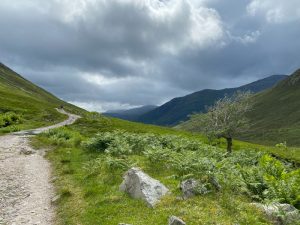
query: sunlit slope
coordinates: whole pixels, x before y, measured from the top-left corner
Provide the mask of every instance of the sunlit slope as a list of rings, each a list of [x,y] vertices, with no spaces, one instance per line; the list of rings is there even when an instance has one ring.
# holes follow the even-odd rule
[[[288,145],[300,145],[300,68],[288,78],[279,83],[278,85],[271,89],[256,95],[254,99],[255,102],[253,110],[248,114],[251,121],[251,128],[243,137],[242,139],[272,144],[287,141]]]

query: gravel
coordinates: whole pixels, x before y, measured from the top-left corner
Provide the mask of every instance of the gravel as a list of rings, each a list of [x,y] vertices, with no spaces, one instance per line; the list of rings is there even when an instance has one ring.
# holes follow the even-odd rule
[[[69,117],[66,121],[52,126],[28,131],[22,131],[0,137],[0,225],[4,224],[7,225],[32,224],[50,225],[54,223],[55,212],[53,204],[51,204],[51,200],[56,195],[51,181],[51,167],[49,162],[44,157],[45,150],[35,151],[29,144],[28,137],[34,134],[40,133],[49,129],[58,127],[74,123],[80,116],[69,114],[62,110],[59,110],[60,112],[68,115]]]

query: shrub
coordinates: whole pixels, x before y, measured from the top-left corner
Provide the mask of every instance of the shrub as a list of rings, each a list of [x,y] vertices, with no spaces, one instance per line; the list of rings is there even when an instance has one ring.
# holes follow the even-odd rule
[[[179,176],[193,175],[195,177],[201,177],[209,175],[214,173],[216,161],[215,160],[211,158],[211,159],[204,157],[199,157],[196,152],[184,152],[186,153],[182,153],[174,154],[173,156],[169,161],[171,168],[179,174]]]
[[[21,120],[21,116],[13,112],[7,112],[3,114],[0,114],[0,128],[6,127],[16,124],[20,123],[22,119]]]
[[[284,142],[276,144],[275,147],[283,149],[287,149],[287,143],[285,140]]]
[[[112,141],[113,141],[114,137],[109,133],[97,133],[95,137],[91,138],[86,141],[82,143],[83,148],[87,149],[88,150],[103,152],[107,149]]]
[[[102,155],[96,159],[92,160],[87,163],[84,164],[83,167],[87,172],[88,176],[97,175],[102,173],[100,172],[107,172],[112,175],[118,174],[123,172],[127,170],[131,167],[135,165],[132,161],[126,158],[118,158],[108,155]]]
[[[172,150],[171,150],[167,148],[157,147],[149,146],[143,153],[145,157],[149,160],[151,164],[160,164],[164,163],[165,167],[166,166],[168,165],[168,161],[172,160]]]
[[[72,131],[65,127],[60,127],[62,128],[58,128],[52,129],[41,134],[41,136],[46,137],[49,139],[50,143],[56,145],[73,146],[77,146],[81,143],[82,139],[82,137],[78,132]]]

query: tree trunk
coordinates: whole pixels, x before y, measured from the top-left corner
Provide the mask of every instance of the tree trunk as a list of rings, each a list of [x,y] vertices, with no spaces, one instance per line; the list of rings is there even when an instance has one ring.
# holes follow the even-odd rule
[[[227,142],[227,152],[230,153],[232,152],[232,138],[230,137],[228,137],[226,138]]]

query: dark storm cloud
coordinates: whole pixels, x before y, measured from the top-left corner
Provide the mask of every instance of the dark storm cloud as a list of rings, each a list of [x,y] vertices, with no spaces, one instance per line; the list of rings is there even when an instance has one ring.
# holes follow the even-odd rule
[[[159,104],[173,97],[185,94],[205,88],[217,88],[230,87],[245,83],[276,73],[289,73],[300,66],[299,52],[300,46],[298,39],[299,35],[300,14],[295,9],[299,2],[292,0],[288,3],[278,0],[243,0],[239,1],[231,0],[226,1],[220,0],[145,0],[141,1],[129,0],[53,0],[45,2],[37,0],[25,0],[20,3],[13,3],[7,0],[1,0],[0,5],[0,60],[7,64],[28,78],[66,100],[92,109],[103,110],[110,108],[127,107],[148,104]]]

